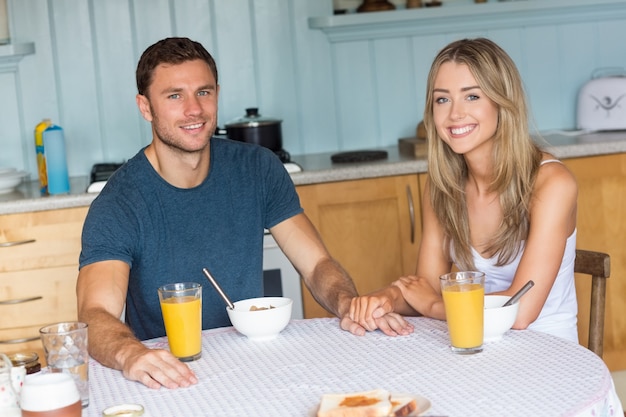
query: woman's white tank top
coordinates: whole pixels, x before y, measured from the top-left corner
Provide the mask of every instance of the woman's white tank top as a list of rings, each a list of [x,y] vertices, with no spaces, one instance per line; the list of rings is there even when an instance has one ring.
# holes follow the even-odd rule
[[[574,275],[574,267],[576,252],[576,229],[572,234],[568,237],[562,261],[557,276],[539,317],[528,328],[551,334],[574,341],[578,344],[577,319],[577,304]],[[524,249],[525,242],[522,242],[522,247],[517,256],[511,263],[503,266],[496,266],[497,256],[487,259],[482,257],[476,250],[472,248],[472,253],[476,269],[486,274],[485,290],[486,294],[505,290],[509,288],[519,265]],[[541,164],[552,162],[561,162],[557,160],[544,160]]]
[[[563,258],[555,281],[540,314],[536,320],[530,324],[529,329],[545,332],[578,342],[577,323],[577,303],[574,278],[574,268],[576,245],[576,229],[567,240]],[[505,290],[509,288],[519,265],[524,247],[511,263],[500,267],[496,266],[497,256],[487,259],[482,257],[476,250],[472,249],[475,267],[486,274],[485,287],[485,293],[491,293]]]

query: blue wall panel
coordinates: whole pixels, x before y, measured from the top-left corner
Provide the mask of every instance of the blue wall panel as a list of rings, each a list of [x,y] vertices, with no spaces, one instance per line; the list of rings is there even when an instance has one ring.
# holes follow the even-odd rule
[[[98,111],[99,116],[98,131],[95,125],[92,130],[93,138],[88,140],[89,148],[86,159],[86,165],[91,164],[95,161],[107,161],[120,162],[128,159],[140,148],[148,143],[146,131],[141,129],[146,127],[135,104],[136,86],[135,78],[136,56],[133,39],[131,10],[126,0],[108,0],[104,2],[99,1],[93,2],[93,30],[95,41],[94,59],[98,106],[94,111]],[[111,31],[110,21],[117,20],[118,25]],[[127,123],[119,123],[127,119]]]
[[[426,83],[431,64],[438,52],[447,42],[446,36],[441,34],[431,35],[415,37],[411,38],[413,61],[412,65],[415,70],[412,82],[414,85],[412,93],[414,93],[417,100],[416,109],[416,115],[414,120],[421,121],[423,118],[426,94]],[[407,136],[413,136],[412,133]]]
[[[558,51],[559,47],[556,40],[556,27],[533,27],[525,29],[523,45],[524,55],[521,73],[525,82],[526,90],[531,106],[530,111],[538,126],[550,129],[555,128],[554,114],[559,114],[560,99]]]
[[[335,65],[334,84],[337,101],[338,143],[340,149],[353,149],[360,146],[365,147],[377,146],[380,128],[378,116],[375,77],[373,65],[373,51],[370,41],[361,41],[337,44],[333,48],[333,61]]]
[[[290,3],[292,7],[292,19],[289,24],[293,31],[294,55],[294,70],[296,74],[296,100],[294,104],[299,131],[284,131],[283,136],[286,149],[293,153],[313,153],[337,148],[337,120],[335,87],[333,76],[333,63],[331,58],[331,47],[326,36],[320,31],[308,29],[305,16],[327,15],[332,13],[332,4],[328,2],[303,0],[298,0]]]
[[[576,126],[576,107],[579,87],[589,80],[594,69],[598,67],[598,62],[595,45],[598,40],[596,36],[597,23],[591,24],[575,23],[577,24],[564,25],[560,27],[557,34],[559,47],[558,54],[559,68],[551,71],[558,71],[559,76],[561,104],[560,113],[555,114],[555,127],[566,126]]]
[[[33,178],[37,177],[32,129],[44,117],[51,118],[66,130],[70,175],[87,175],[93,163],[128,159],[151,140],[150,128],[136,109],[134,72],[139,56],[148,45],[166,36],[187,36],[202,42],[216,59],[220,73],[219,126],[243,115],[245,107],[258,106],[262,114],[283,119],[283,147],[292,154],[350,150],[396,145],[398,138],[413,135],[416,124],[422,119],[427,73],[435,53],[448,42],[463,37],[488,36],[504,47],[518,65],[526,86],[537,129],[574,129],[577,91],[598,67],[626,67],[626,0],[532,0],[475,5],[470,2],[440,7],[333,17],[331,0],[9,0],[11,38],[16,42],[34,42],[36,52],[22,59],[13,72],[0,74],[0,88],[5,99],[0,105],[0,164],[28,170]]]
[[[91,154],[94,147],[90,137],[92,132],[100,132],[100,121],[95,61],[95,40],[92,35],[88,3],[81,0],[62,0],[51,2],[51,10],[54,20],[52,27],[53,50],[54,56],[53,64],[56,78],[59,119],[52,122],[64,128],[68,165],[87,173],[91,165],[89,160],[99,155]]]
[[[377,75],[376,89],[378,114],[380,129],[378,140],[379,147],[398,139],[398,135],[403,137],[414,136],[416,126],[421,118],[417,114],[417,104],[418,98],[415,94],[417,81],[415,77],[414,61],[412,57],[412,45],[410,37],[400,40],[382,39],[375,42],[374,70]]]
[[[20,166],[30,148],[21,146],[14,146],[21,143],[18,139],[20,135],[19,125],[15,123],[19,118],[18,106],[7,106],[0,114],[0,168],[13,167]],[[3,70],[0,66],[0,82],[3,100],[14,103],[19,103],[18,92],[15,87],[16,83],[16,71]],[[34,143],[32,149],[34,153]]]

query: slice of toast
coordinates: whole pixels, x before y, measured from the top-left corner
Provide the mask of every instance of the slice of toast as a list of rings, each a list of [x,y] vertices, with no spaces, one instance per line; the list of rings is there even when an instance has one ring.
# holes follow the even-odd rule
[[[389,416],[396,417],[403,417],[410,416],[417,408],[417,403],[414,397],[407,395],[397,395],[393,394],[390,399],[392,407]]]
[[[392,409],[392,405],[390,399],[390,394],[387,390],[379,389],[374,390],[345,394],[326,394],[322,396],[319,409],[317,413],[317,417],[385,417],[389,416]]]

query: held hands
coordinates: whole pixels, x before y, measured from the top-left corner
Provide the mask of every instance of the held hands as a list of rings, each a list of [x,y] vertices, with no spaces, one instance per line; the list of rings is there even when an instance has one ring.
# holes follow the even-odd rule
[[[137,381],[152,389],[158,389],[163,386],[169,389],[174,389],[184,387],[188,387],[198,382],[197,378],[191,369],[185,364],[172,355],[169,351],[161,349],[149,349],[142,345],[141,347],[133,347],[133,352],[124,359],[122,370],[123,374],[127,379]]]
[[[413,326],[409,323],[399,314],[394,311],[394,298],[401,294],[394,294],[399,290],[389,287],[384,290],[368,295],[354,298],[351,300],[350,309],[347,315],[342,321],[342,328],[349,330],[354,334],[359,335],[364,334],[364,330],[369,331],[373,331],[379,329],[388,336],[407,335],[413,332]],[[343,326],[347,320],[358,325],[361,331],[357,333]]]

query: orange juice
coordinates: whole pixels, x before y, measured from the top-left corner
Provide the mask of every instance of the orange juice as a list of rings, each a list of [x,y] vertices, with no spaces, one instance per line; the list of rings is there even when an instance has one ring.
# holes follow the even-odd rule
[[[484,301],[484,288],[481,284],[475,283],[469,283],[467,284],[455,284],[442,288],[442,292],[450,336],[451,343],[454,348],[472,348],[481,346],[483,342],[483,323]]]
[[[161,307],[166,331],[171,353],[175,356],[182,359],[193,358],[197,357],[201,351],[201,300],[193,296],[183,296],[181,297],[172,297],[161,300]]]

